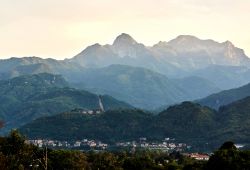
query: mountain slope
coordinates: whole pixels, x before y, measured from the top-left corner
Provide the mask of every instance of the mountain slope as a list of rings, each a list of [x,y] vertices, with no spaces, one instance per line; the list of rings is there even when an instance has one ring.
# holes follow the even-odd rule
[[[226,105],[235,101],[245,98],[245,97],[250,96],[250,84],[248,84],[241,87],[233,89],[227,90],[214,94],[211,95],[205,98],[198,100],[197,102],[203,105],[205,105],[209,107],[217,109],[221,106]]]
[[[250,134],[250,111],[249,113],[250,107],[250,97],[246,97],[246,98],[236,101],[228,105],[224,106],[219,109],[219,115],[216,116],[219,118],[217,118],[220,123],[220,125],[219,129],[215,130],[212,136],[210,137],[216,139],[217,143],[218,143],[222,140],[233,141],[238,143],[249,144],[250,142],[249,136]]]
[[[163,136],[170,136],[183,141],[187,141],[195,143],[194,141],[199,142],[204,140],[209,134],[208,132],[214,129],[217,125],[215,120],[216,112],[210,108],[201,106],[201,105],[189,102],[184,102],[179,105],[170,106],[167,110],[162,111],[156,118],[156,120],[153,125],[154,133],[158,132]]]
[[[219,87],[212,82],[208,80],[201,77],[195,76],[189,76],[191,77],[187,77],[178,79],[172,79],[170,80],[174,80],[178,86],[179,86],[186,91],[187,94],[188,92],[188,96],[198,99],[199,98],[203,98],[201,97],[207,96],[216,92],[217,92],[221,91]],[[187,99],[185,100],[189,100],[191,99]]]
[[[208,80],[212,82],[218,87],[225,90],[234,88],[242,86],[250,82],[250,73],[249,68],[240,66],[229,66],[215,65],[211,65],[211,66],[204,68],[193,71],[195,72],[190,73],[190,75],[194,75]]]
[[[62,140],[66,140],[81,139],[82,137],[92,139],[96,139],[101,140],[107,142],[114,142],[118,140],[129,139],[135,139],[139,136],[144,133],[143,131],[147,126],[151,117],[150,115],[142,111],[138,110],[117,110],[115,111],[108,111],[103,114],[97,115],[85,115],[80,113],[68,112],[53,116],[40,118],[22,127],[21,130],[24,134],[28,134],[30,138],[46,138]]]
[[[169,79],[163,75],[144,68],[134,67],[122,65],[113,65],[104,68],[96,69],[89,69],[81,74],[81,78],[77,81],[81,81],[81,83],[76,84],[76,87],[86,89],[90,91],[99,93],[104,94],[108,94],[116,98],[131,104],[137,107],[151,109],[159,107],[163,105],[168,104],[178,103],[185,100],[190,100],[200,98],[212,93],[220,91],[215,85],[210,82],[198,77],[193,77],[182,79]],[[194,92],[190,89],[194,89],[197,91]]]
[[[76,108],[95,109],[99,109],[99,99],[98,95],[90,93],[86,91],[73,89],[66,87],[68,84],[61,76],[44,73],[36,75],[23,76],[4,81],[0,81],[0,99],[1,103],[0,108],[0,114],[3,118],[5,122],[5,129],[2,130],[2,132],[9,130],[10,128],[17,127],[39,117],[47,115],[51,115],[69,110]],[[101,96],[101,99],[105,108],[105,109],[124,108],[131,108],[131,106],[123,102],[118,101],[110,96]]]

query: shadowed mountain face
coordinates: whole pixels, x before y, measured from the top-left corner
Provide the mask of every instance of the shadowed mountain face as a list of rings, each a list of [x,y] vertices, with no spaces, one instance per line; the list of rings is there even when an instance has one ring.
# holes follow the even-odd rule
[[[0,99],[1,103],[0,108],[0,118],[2,118],[5,123],[4,129],[1,129],[1,133],[8,131],[9,129],[18,127],[35,119],[40,117],[45,116],[51,115],[70,110],[77,108],[90,109],[99,109],[99,99],[98,95],[85,91],[81,90],[77,90],[72,88],[67,87],[68,83],[60,76],[44,73],[36,75],[23,76],[4,81],[0,81]],[[101,97],[105,109],[132,108],[132,106],[123,102],[117,100],[107,95]]]

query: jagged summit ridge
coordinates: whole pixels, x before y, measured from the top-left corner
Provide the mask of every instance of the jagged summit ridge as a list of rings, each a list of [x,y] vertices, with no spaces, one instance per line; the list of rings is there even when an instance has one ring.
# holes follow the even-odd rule
[[[153,46],[149,47],[137,42],[135,39],[128,34],[122,32],[114,41],[112,45],[104,45],[96,44],[87,48],[71,60],[85,67],[105,67],[114,64],[123,64],[131,66],[142,67],[170,76],[176,76],[187,73],[184,72],[191,72],[198,69],[206,68],[212,65],[239,66],[245,66],[250,67],[250,59],[245,54],[243,50],[236,47],[229,41],[227,41],[220,43],[210,39],[203,40],[191,35],[181,35],[170,41],[161,41]]]

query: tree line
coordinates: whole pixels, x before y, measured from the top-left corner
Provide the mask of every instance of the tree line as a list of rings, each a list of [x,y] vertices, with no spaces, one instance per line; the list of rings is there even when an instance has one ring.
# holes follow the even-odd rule
[[[250,151],[241,151],[236,148],[233,142],[226,142],[216,151],[213,154],[208,161],[198,161],[183,155],[178,152],[169,153],[157,151],[150,151],[144,150],[131,152],[129,151],[109,152],[105,151],[101,152],[84,152],[72,150],[54,150],[46,148],[40,148],[26,142],[24,137],[18,131],[14,130],[8,136],[0,138],[0,169],[7,170],[29,170],[33,169],[42,170],[113,170],[244,170],[250,169]]]

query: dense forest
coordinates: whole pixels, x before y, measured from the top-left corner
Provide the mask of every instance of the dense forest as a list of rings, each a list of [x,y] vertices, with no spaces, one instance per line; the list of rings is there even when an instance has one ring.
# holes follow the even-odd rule
[[[166,137],[174,138],[179,142],[187,143],[188,144],[198,151],[204,150],[204,145],[206,145],[207,150],[211,151],[217,148],[225,141],[234,141],[235,143],[250,144],[249,138],[249,126],[250,118],[248,112],[250,109],[250,97],[238,101],[226,106],[221,107],[218,112],[205,106],[191,102],[184,102],[178,105],[172,106],[156,115],[153,115],[152,113],[137,109],[131,109],[109,110],[101,114],[95,115],[90,115],[72,111],[48,117],[42,117],[31,122],[20,128],[20,131],[31,139],[40,139],[71,140],[81,140],[84,138],[100,140],[108,143],[112,143],[120,141],[135,140],[141,137],[145,137],[150,140],[162,141]]]

